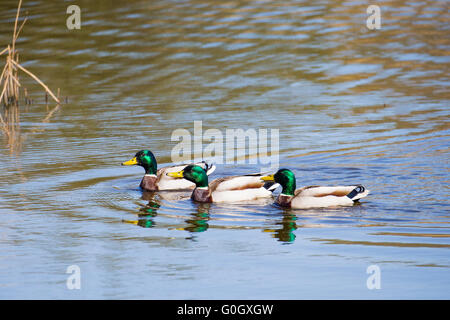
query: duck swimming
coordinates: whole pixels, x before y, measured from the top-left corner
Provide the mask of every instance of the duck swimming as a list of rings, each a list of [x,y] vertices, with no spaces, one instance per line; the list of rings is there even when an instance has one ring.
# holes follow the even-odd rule
[[[362,185],[342,186],[329,187],[321,186],[310,186],[296,189],[296,181],[294,173],[288,169],[280,169],[275,174],[261,177],[261,180],[267,182],[274,181],[282,186],[282,193],[277,197],[276,202],[280,206],[301,209],[342,206],[350,206],[360,199],[367,196],[370,191],[365,189]]]
[[[164,167],[157,170],[157,162],[153,153],[148,150],[141,150],[131,159],[122,163],[123,166],[135,165],[142,166],[145,170],[145,174],[141,181],[140,186],[143,190],[148,191],[175,190],[195,189],[195,183],[182,179],[175,179],[166,174],[170,172],[177,172],[189,165],[185,164]],[[204,169],[207,175],[211,174],[216,168],[214,165],[209,165],[205,162],[200,162],[195,164],[203,169]]]
[[[195,183],[195,187],[190,198],[196,201],[205,203],[218,202],[230,202],[249,201],[272,196],[272,192],[278,185],[273,182],[265,183],[261,180],[262,174],[254,174],[238,176],[233,176],[215,179],[209,184],[208,179],[207,171],[200,166],[196,165],[187,165],[184,169],[177,172],[168,172],[167,175],[171,177],[180,179],[183,178]]]

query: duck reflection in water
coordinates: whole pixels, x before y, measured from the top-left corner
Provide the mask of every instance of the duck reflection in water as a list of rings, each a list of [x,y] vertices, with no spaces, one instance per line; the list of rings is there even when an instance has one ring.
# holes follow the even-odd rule
[[[123,222],[137,225],[141,227],[148,228],[154,227],[155,225],[153,218],[157,216],[157,210],[160,206],[159,202],[156,199],[156,192],[143,192],[142,199],[149,201],[146,205],[144,205],[139,209],[139,213],[137,214],[138,218],[137,220],[123,220]]]
[[[294,243],[296,236],[294,231],[298,228],[296,222],[298,218],[291,210],[283,210],[281,221],[276,222],[275,225],[280,225],[282,228],[274,229],[264,229],[264,232],[268,232],[272,233],[272,237],[276,238],[279,241],[286,243]]]
[[[136,220],[123,220],[123,222],[133,224],[145,228],[153,228],[156,224],[154,220],[158,213],[157,210],[161,207],[160,198],[164,200],[175,200],[186,199],[190,198],[189,193],[177,192],[154,192],[146,191],[142,193],[142,199],[149,202],[139,208],[138,219]],[[206,231],[209,228],[210,212],[211,203],[199,203],[195,202],[194,204],[197,208],[196,212],[192,212],[188,218],[184,221],[187,225],[173,228],[177,230],[186,231],[191,232],[191,236],[186,239],[196,240],[192,234]],[[289,209],[285,209],[282,213],[281,219],[275,223],[275,226],[282,226],[278,228],[265,229],[262,231],[272,233],[272,237],[284,243],[293,243],[296,237],[294,232],[297,228],[297,216]]]
[[[144,191],[142,194],[142,199],[148,201],[148,203],[144,205],[139,209],[138,218],[137,220],[123,220],[123,222],[133,224],[141,227],[148,228],[154,227],[156,224],[154,220],[158,213],[157,210],[161,207],[159,200],[175,200],[190,199],[190,193],[182,192],[175,192],[171,191],[165,192],[158,192]],[[191,217],[184,221],[189,225],[182,227],[175,228],[178,230],[183,230],[195,233],[196,232],[202,232],[207,230],[209,226],[208,222],[209,218],[209,213],[210,203],[199,203],[197,206],[197,212],[191,214]]]
[[[192,213],[190,219],[185,220],[185,221],[188,225],[188,226],[180,228],[177,229],[180,230],[184,230],[188,231],[192,233],[204,232],[205,231],[209,228],[209,226],[208,222],[210,217],[209,214],[210,207],[211,203],[197,203],[197,211],[196,213]]]

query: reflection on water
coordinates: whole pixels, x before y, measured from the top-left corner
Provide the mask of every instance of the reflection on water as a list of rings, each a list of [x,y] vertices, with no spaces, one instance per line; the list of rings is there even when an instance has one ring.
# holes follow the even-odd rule
[[[38,88],[28,79],[21,79],[34,105],[20,105],[20,122],[14,142],[3,134],[0,156],[0,297],[101,298],[249,298],[448,298],[449,203],[448,198],[449,93],[448,82],[450,48],[448,2],[431,0],[408,2],[393,0],[381,2],[381,30],[366,29],[367,2],[301,1],[157,1],[131,0],[125,5],[109,1],[77,1],[82,11],[81,30],[66,30],[67,3],[56,4],[39,0],[23,2],[29,18],[16,45],[25,67],[68,96],[68,104],[47,108]],[[194,120],[202,120],[203,129],[280,129],[279,165],[295,171],[298,187],[309,185],[336,185],[362,183],[373,192],[356,207],[313,210],[285,210],[273,205],[270,199],[260,204],[206,205],[191,202],[189,192],[142,193],[138,188],[143,173],[141,168],[120,168],[123,157],[144,148],[153,150],[161,166],[171,162],[171,152],[176,143],[170,139],[173,131],[184,127],[192,133]],[[10,43],[17,1],[2,0],[0,15],[0,44]],[[65,269],[72,264],[80,265],[84,279],[82,292],[69,292],[65,286]],[[220,164],[212,177],[258,172],[262,164]],[[376,292],[365,289],[367,265],[378,264],[383,272],[382,289]]]
[[[275,225],[280,227],[271,231],[267,229],[263,231],[273,232],[273,237],[278,239],[279,241],[286,242],[293,242],[296,237],[294,231],[298,228],[296,223],[297,217],[295,213],[289,212],[284,212],[282,216],[282,220],[280,222],[276,222]]]
[[[138,226],[146,228],[150,228],[155,226],[155,222],[153,218],[157,216],[157,209],[161,206],[157,200],[155,200],[156,196],[156,192],[147,192],[143,192],[142,199],[149,201],[147,204],[141,206],[137,215],[138,220],[122,220],[123,222],[128,223],[134,224]]]
[[[207,230],[209,226],[208,222],[209,218],[209,210],[210,204],[204,204],[202,203],[197,205],[197,213],[192,214],[190,219],[185,220],[185,221],[188,225],[188,226],[181,229],[191,232],[203,232]]]

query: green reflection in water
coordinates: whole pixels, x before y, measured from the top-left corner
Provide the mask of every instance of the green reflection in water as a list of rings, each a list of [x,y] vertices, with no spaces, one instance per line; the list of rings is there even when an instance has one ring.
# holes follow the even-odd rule
[[[197,233],[198,232],[202,232],[206,231],[209,227],[209,226],[208,222],[210,217],[209,214],[210,204],[208,203],[201,203],[203,204],[198,204],[197,211],[197,213],[193,213],[191,218],[184,221],[189,224],[187,227],[181,228],[184,230]]]
[[[282,242],[291,243],[295,241],[296,236],[294,232],[298,227],[296,223],[297,219],[297,216],[288,210],[285,210],[282,214],[282,219],[274,224],[277,226],[281,226],[281,228],[275,229],[264,229],[264,232],[268,232],[272,233],[272,236]]]
[[[133,224],[145,228],[150,228],[155,226],[155,222],[154,222],[153,218],[157,216],[157,210],[161,205],[155,199],[156,193],[152,192],[146,192],[142,194],[142,198],[149,201],[146,205],[141,207],[138,214],[137,213],[138,219],[136,220],[123,220],[123,222]]]

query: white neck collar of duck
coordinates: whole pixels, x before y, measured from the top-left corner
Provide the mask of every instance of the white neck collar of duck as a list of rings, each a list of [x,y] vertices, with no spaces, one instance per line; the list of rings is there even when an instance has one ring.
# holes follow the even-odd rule
[[[286,194],[282,193],[280,193],[280,196],[291,197],[293,197],[293,195]]]

